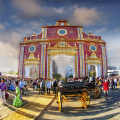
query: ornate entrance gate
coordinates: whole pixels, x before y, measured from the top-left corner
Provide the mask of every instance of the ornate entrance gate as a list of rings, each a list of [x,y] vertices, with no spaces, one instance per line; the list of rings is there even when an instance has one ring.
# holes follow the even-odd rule
[[[56,26],[43,26],[42,28],[42,32],[36,36],[35,32],[32,36],[26,37],[24,39],[24,43],[23,41],[20,45],[20,50],[19,69],[19,77],[25,78],[25,73],[26,73],[25,69],[25,65],[29,63],[29,64],[33,64],[34,63],[37,67],[38,76],[36,77],[41,77],[45,79],[50,78],[50,57],[59,54],[66,54],[74,56],[75,60],[75,78],[77,78],[84,77],[89,75],[88,73],[89,65],[94,64],[98,66],[97,71],[98,69],[98,74],[99,78],[101,76],[106,77],[107,73],[107,63],[105,42],[101,40],[101,37],[99,36],[92,35],[92,33],[88,34],[87,34],[82,30],[83,26],[70,26],[66,20],[60,20],[54,25]],[[31,56],[31,53],[34,57],[34,60]]]

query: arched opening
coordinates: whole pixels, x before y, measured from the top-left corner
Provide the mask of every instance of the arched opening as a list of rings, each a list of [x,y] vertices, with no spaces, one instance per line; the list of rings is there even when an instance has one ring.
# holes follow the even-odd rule
[[[57,55],[51,56],[50,61],[50,78],[52,78],[52,74],[59,73],[57,74],[61,74],[61,75],[64,79],[65,77],[69,78],[70,75],[72,75],[74,79],[75,75],[75,60],[74,56],[73,56],[66,54],[59,54]]]
[[[102,73],[101,75],[101,65],[97,64],[93,64],[95,63],[88,65],[88,69],[89,73],[93,71],[95,71],[96,75],[96,77],[101,77]]]

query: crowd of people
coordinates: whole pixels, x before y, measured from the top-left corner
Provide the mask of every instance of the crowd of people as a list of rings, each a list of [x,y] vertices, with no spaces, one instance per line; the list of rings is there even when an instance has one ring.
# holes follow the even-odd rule
[[[119,79],[116,77],[109,77],[106,79],[99,77],[100,78],[90,77],[84,77],[76,80],[72,79],[66,79],[63,81],[62,79],[59,81],[58,81],[54,79],[49,79],[46,81],[41,78],[34,80],[32,80],[28,79],[30,80],[19,79],[15,79],[11,78],[13,79],[8,78],[8,79],[1,78],[0,81],[0,97],[3,105],[6,105],[6,100],[9,96],[9,95],[6,91],[6,90],[10,90],[15,91],[15,98],[13,102],[13,105],[17,107],[21,107],[22,105],[22,96],[20,95],[24,95],[24,90],[28,90],[28,87],[32,87],[34,91],[35,90],[38,90],[39,92],[39,94],[44,95],[44,94],[46,91],[49,96],[51,92],[49,91],[53,91],[54,94],[56,94],[56,90],[57,86],[58,85],[62,82],[82,82],[85,81],[87,85],[95,85],[93,84],[98,83],[100,87],[103,87],[104,95],[104,96],[107,100],[108,90],[109,92],[109,85],[111,88],[111,90],[116,89],[118,84],[119,84]]]
[[[13,102],[13,105],[16,107],[21,107],[22,105],[22,99],[21,94],[25,94],[24,93],[23,87],[27,85],[25,84],[27,84],[25,80],[24,81],[21,79],[19,80],[15,79],[17,80],[13,79],[8,79],[0,78],[0,96],[2,103],[2,105],[6,105],[6,99],[8,99],[9,95],[6,91],[6,90],[10,90],[15,91],[15,98]]]

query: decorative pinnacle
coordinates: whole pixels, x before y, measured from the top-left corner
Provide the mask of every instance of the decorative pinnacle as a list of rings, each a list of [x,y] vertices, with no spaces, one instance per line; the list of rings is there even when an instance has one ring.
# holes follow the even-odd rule
[[[34,30],[33,36],[34,35],[36,35]]]
[[[91,30],[89,34],[92,35],[92,34]]]

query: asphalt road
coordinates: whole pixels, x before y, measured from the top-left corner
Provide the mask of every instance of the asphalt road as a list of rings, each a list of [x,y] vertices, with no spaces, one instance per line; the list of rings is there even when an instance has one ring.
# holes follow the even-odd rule
[[[91,98],[90,106],[89,107],[85,109],[81,107],[81,105],[80,101],[76,101],[72,100],[69,102],[67,102],[63,103],[63,112],[59,112],[57,101],[56,99],[40,116],[36,119],[39,120],[109,120],[107,119],[113,120],[120,120],[120,88],[119,88],[115,90],[109,90],[108,100],[105,100],[103,97],[103,93],[102,95],[99,99]],[[116,116],[118,117],[116,118],[115,118]]]

